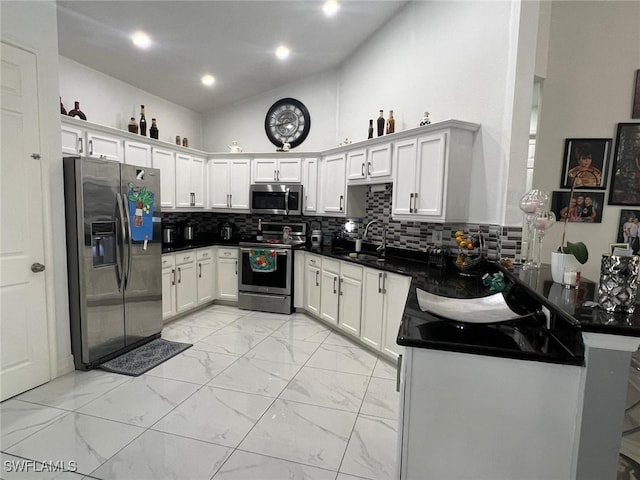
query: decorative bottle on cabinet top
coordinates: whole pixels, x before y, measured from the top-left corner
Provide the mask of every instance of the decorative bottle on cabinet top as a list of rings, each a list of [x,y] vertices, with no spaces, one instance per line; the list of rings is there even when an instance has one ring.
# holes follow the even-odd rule
[[[139,121],[140,130],[140,134],[144,136],[148,135],[147,134],[147,123],[146,121],[144,105],[141,105],[140,122]]]
[[[257,241],[263,241],[263,233],[262,224],[262,220],[261,217],[258,221],[258,226],[256,238]]]
[[[385,120],[383,115],[383,111],[382,108],[379,112],[379,116],[377,120],[377,134],[378,136],[382,136],[384,134]]]
[[[74,117],[78,116],[81,120],[86,120],[86,115],[80,110],[80,106],[78,101],[74,101],[74,109],[70,111],[69,110],[68,116]]]
[[[159,134],[159,130],[156,123],[156,119],[154,118],[152,118],[152,125],[151,125],[149,133],[150,133],[150,137],[154,139],[158,139]]]
[[[389,110],[389,117],[387,121],[387,128],[386,133],[389,134],[394,133],[395,129],[395,120],[393,116],[393,110]]]
[[[135,119],[135,117],[130,117],[130,120],[128,124],[128,131],[135,134],[138,134],[138,125]]]
[[[67,112],[63,104],[61,97],[60,98],[60,113],[63,115],[67,115]]]
[[[373,121],[371,118],[369,121],[368,133],[368,137],[366,138],[370,139],[373,138],[373,129],[374,131],[373,125]]]

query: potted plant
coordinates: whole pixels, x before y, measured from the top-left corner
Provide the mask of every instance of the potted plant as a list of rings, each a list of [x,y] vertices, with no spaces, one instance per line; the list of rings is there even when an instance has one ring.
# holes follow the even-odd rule
[[[551,268],[553,281],[562,284],[564,272],[569,269],[579,270],[577,263],[584,264],[588,261],[588,250],[586,246],[583,242],[572,242],[566,241],[566,232],[568,220],[571,212],[568,209],[564,219],[562,240],[561,244],[556,252],[552,252],[551,259]],[[579,174],[574,177],[571,188],[569,199],[570,203],[573,197],[575,181],[581,175]]]

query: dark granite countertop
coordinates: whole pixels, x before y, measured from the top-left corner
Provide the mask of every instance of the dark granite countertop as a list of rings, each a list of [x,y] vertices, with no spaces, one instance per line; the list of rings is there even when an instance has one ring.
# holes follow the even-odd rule
[[[168,245],[169,244],[163,244],[162,249],[162,254],[189,250],[192,249],[213,246],[238,246],[239,242],[239,239],[225,240],[215,237],[197,237],[191,241],[182,241]]]
[[[566,289],[560,284],[553,282],[549,264],[543,264],[540,269],[524,270],[518,267],[508,269],[502,268],[505,274],[516,282],[528,288],[534,297],[549,308],[556,308],[561,315],[578,323],[582,331],[615,335],[640,336],[640,306],[637,306],[634,313],[627,313],[619,312],[611,313],[599,308],[585,307],[585,301],[597,302],[597,284],[583,277],[577,289]]]
[[[510,358],[573,365],[584,365],[584,346],[579,325],[570,315],[558,314],[551,305],[552,316],[548,322],[541,308],[541,303],[522,282],[509,281],[504,296],[511,309],[524,318],[504,322],[487,324],[467,323],[450,318],[444,318],[422,310],[418,304],[417,288],[438,296],[460,299],[471,299],[494,295],[482,282],[482,273],[496,274],[500,269],[498,265],[488,261],[482,271],[472,275],[462,274],[450,264],[443,266],[438,257],[421,252],[387,248],[385,262],[376,261],[375,245],[364,244],[362,253],[355,258],[348,256],[352,249],[337,250],[328,248],[306,249],[309,252],[382,270],[412,276],[411,285],[397,339],[398,344],[405,346],[436,349]]]

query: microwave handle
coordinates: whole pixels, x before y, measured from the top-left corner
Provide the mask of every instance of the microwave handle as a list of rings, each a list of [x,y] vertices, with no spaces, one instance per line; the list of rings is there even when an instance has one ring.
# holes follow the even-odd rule
[[[289,203],[290,189],[288,188],[286,188],[285,193],[285,210],[287,215],[289,215]]]

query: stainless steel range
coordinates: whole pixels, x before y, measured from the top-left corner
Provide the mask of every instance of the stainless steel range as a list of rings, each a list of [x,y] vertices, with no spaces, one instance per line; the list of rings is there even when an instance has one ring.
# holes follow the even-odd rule
[[[306,223],[263,223],[263,240],[259,242],[240,242],[239,283],[238,307],[243,309],[288,314],[293,312],[293,251],[306,243]]]

